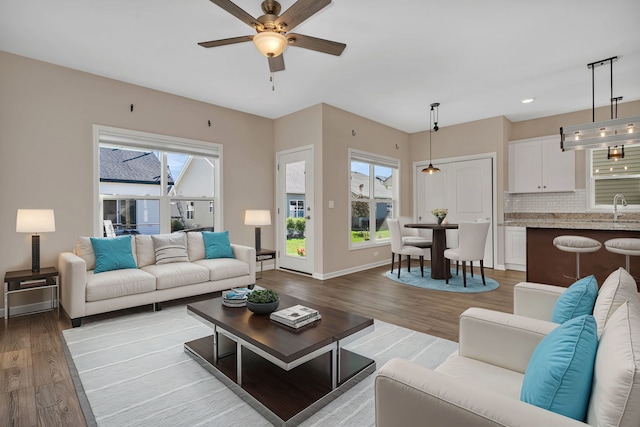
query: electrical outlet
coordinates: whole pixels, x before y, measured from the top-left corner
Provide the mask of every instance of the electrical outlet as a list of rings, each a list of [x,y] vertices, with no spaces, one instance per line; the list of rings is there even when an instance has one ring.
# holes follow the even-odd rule
[[[551,207],[555,207],[556,206],[556,202],[547,202],[547,206]]]

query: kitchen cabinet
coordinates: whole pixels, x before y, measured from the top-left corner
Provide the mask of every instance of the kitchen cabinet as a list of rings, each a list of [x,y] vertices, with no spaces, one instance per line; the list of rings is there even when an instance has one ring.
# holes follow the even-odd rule
[[[505,229],[505,267],[509,270],[526,271],[526,227],[517,227],[507,226]]]
[[[575,191],[575,155],[574,151],[561,152],[559,136],[548,136],[509,142],[509,193],[518,193],[557,192],[570,192]]]

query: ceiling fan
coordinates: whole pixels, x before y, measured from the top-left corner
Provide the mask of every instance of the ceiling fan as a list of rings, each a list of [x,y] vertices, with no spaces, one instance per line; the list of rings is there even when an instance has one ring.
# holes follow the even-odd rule
[[[261,5],[264,15],[254,18],[235,4],[229,0],[209,0],[256,30],[257,34],[197,43],[203,47],[208,48],[244,42],[253,41],[259,51],[268,58],[269,66],[271,73],[285,70],[283,52],[287,45],[299,47],[333,55],[340,56],[346,47],[346,44],[299,34],[289,33],[295,27],[331,3],[331,0],[299,0],[279,16],[281,4],[274,0],[264,0]]]

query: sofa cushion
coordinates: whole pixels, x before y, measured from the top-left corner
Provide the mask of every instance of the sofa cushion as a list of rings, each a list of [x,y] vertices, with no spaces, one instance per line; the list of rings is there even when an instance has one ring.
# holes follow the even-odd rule
[[[203,237],[201,232],[187,232],[187,248],[189,260],[192,262],[195,261],[205,259],[205,249]]]
[[[555,323],[562,323],[579,316],[593,313],[593,309],[598,293],[598,285],[596,279],[592,274],[579,280],[574,283],[564,292],[559,297],[554,307],[551,321]]]
[[[521,387],[524,376],[522,373],[507,369],[477,360],[471,358],[452,355],[440,365],[433,370],[445,375],[463,380],[465,384],[475,386],[495,392],[519,400]]]
[[[74,250],[74,253],[85,261],[87,270],[95,270],[96,260],[95,255],[92,243],[90,237],[79,237],[77,240],[76,246]],[[132,239],[132,252],[134,257],[134,261],[137,263],[135,244]]]
[[[93,248],[95,254],[96,262],[94,273],[98,273],[115,270],[131,268],[138,268],[133,256],[132,245],[132,236],[128,235],[126,236],[104,238],[90,238]]]
[[[600,289],[594,306],[593,313],[595,319],[598,326],[598,334],[601,334],[606,323],[609,318],[618,308],[622,304],[628,300],[638,300],[637,286],[633,277],[624,268],[621,268],[611,273],[604,282]]]
[[[207,268],[193,263],[185,262],[172,263],[157,265],[152,265],[141,268],[146,272],[152,275],[156,278],[156,289],[167,289],[187,285],[200,283],[209,281],[209,272]]]
[[[87,273],[86,302],[97,301],[153,291],[156,289],[156,278],[153,276],[139,269],[123,269],[104,272],[99,274],[95,274],[91,271]]]
[[[153,241],[150,235],[135,235],[135,244],[137,260],[137,264],[139,268],[149,265],[155,264],[156,261],[155,256],[155,251]]]
[[[228,231],[220,232],[210,232],[204,231],[202,234],[204,241],[206,259],[227,258],[234,258],[234,256],[230,243],[228,235]]]
[[[636,427],[640,425],[640,301],[636,300],[624,301],[609,318],[602,332],[595,362],[593,388],[588,412],[587,421],[590,425],[607,426],[632,426]]]
[[[592,315],[583,315],[567,321],[549,333],[535,349],[529,361],[522,385],[521,400],[534,405],[571,418],[581,421],[585,418],[590,397],[594,363],[598,343],[596,322]]]
[[[216,259],[194,261],[194,263],[209,269],[209,280],[213,281],[248,275],[250,274],[248,263],[236,259],[226,258],[220,258]]]
[[[186,246],[187,242],[185,233],[180,232],[171,234],[151,235],[154,245],[156,265],[178,262],[189,262]]]

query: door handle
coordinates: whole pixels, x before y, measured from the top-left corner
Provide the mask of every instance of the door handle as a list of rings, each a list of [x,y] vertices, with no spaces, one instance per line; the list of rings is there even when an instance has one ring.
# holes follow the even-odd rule
[[[311,219],[311,216],[309,215],[305,217],[308,221],[309,220]]]

